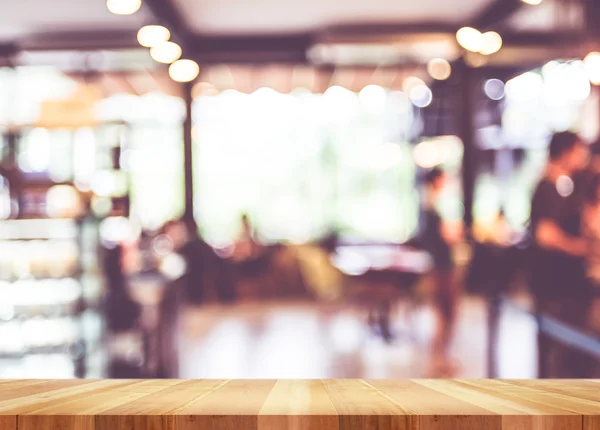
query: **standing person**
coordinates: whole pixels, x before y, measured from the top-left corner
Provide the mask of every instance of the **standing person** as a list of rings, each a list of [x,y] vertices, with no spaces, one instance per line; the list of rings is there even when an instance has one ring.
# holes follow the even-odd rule
[[[164,228],[166,234],[170,237],[173,242],[174,249],[185,261],[186,271],[184,276],[185,296],[190,303],[198,305],[206,301],[210,295],[210,289],[215,287],[214,282],[217,265],[215,262],[218,258],[207,243],[202,240],[197,233],[197,229],[194,224],[189,224],[182,220],[168,222]]]
[[[433,276],[435,284],[435,300],[437,317],[436,332],[433,348],[433,360],[434,372],[440,376],[451,376],[456,367],[450,356],[450,346],[455,325],[458,301],[460,297],[458,286],[454,281],[454,266],[452,256],[452,246],[459,240],[460,235],[450,229],[443,221],[436,208],[440,196],[446,185],[446,175],[441,169],[435,168],[427,173],[425,178],[426,190],[421,240],[425,250],[429,252],[433,261]]]
[[[586,313],[584,257],[588,249],[588,244],[581,234],[581,205],[580,191],[576,188],[574,179],[585,167],[587,159],[585,146],[576,134],[568,132],[560,132],[552,137],[549,147],[549,161],[545,172],[534,193],[532,200],[530,225],[534,246],[532,277],[532,290],[535,297],[538,315],[549,315],[569,325],[578,325]],[[577,369],[573,368],[571,351],[556,344],[540,329],[538,335],[538,369],[540,377],[576,377]]]

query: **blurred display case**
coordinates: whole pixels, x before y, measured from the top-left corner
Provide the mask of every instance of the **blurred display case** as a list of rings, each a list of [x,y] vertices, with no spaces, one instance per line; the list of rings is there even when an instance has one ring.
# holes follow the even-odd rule
[[[103,219],[116,215],[129,216],[127,174],[121,170],[121,154],[126,141],[127,127],[121,123],[99,125],[92,127],[48,128],[33,126],[0,129],[0,318],[0,378],[22,378],[31,377],[66,378],[79,377],[98,378],[106,375],[107,354],[103,344],[104,331],[101,307],[103,295],[103,280],[100,261],[100,224]]]

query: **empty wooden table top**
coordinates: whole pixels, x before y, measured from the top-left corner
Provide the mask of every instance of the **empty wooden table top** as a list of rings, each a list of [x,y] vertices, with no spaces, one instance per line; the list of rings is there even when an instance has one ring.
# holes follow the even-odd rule
[[[542,430],[560,430],[573,429],[600,430],[600,380],[524,380],[514,381],[490,380],[194,380],[0,380],[0,430],[318,430],[459,430],[531,429]]]

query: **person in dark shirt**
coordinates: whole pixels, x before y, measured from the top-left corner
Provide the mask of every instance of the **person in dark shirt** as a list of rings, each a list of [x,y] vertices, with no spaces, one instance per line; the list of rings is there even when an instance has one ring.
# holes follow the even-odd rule
[[[535,298],[538,315],[551,316],[569,325],[579,325],[586,315],[585,297],[586,287],[584,258],[588,250],[588,242],[581,234],[582,193],[577,187],[574,179],[585,167],[587,159],[586,149],[578,135],[568,132],[554,134],[549,145],[549,160],[546,170],[533,195],[531,206],[530,228],[534,246],[531,287]],[[555,344],[540,330],[538,335],[539,377],[576,377],[571,352]]]
[[[433,261],[433,276],[435,280],[435,300],[438,318],[434,347],[434,372],[440,376],[452,376],[455,367],[449,355],[449,350],[455,323],[457,306],[460,295],[456,284],[453,280],[454,271],[452,255],[452,245],[459,238],[450,233],[436,209],[436,205],[440,195],[446,184],[446,178],[443,171],[436,168],[427,173],[425,180],[426,186],[426,202],[423,214],[423,223],[421,231],[421,244],[430,255]]]

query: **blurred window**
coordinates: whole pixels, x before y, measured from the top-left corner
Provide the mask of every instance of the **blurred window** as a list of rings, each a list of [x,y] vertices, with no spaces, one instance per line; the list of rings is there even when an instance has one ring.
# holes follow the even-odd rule
[[[194,160],[195,194],[198,222],[206,238],[214,244],[231,242],[239,231],[241,214],[248,213],[260,237],[266,241],[285,241],[302,242],[317,238],[332,227],[356,239],[402,241],[409,237],[417,227],[418,206],[414,186],[414,170],[410,146],[407,142],[412,119],[412,108],[403,93],[391,93],[377,86],[369,86],[358,95],[340,87],[332,87],[324,94],[314,94],[297,89],[288,95],[264,87],[249,95],[228,89],[217,95],[199,97],[194,104]]]

